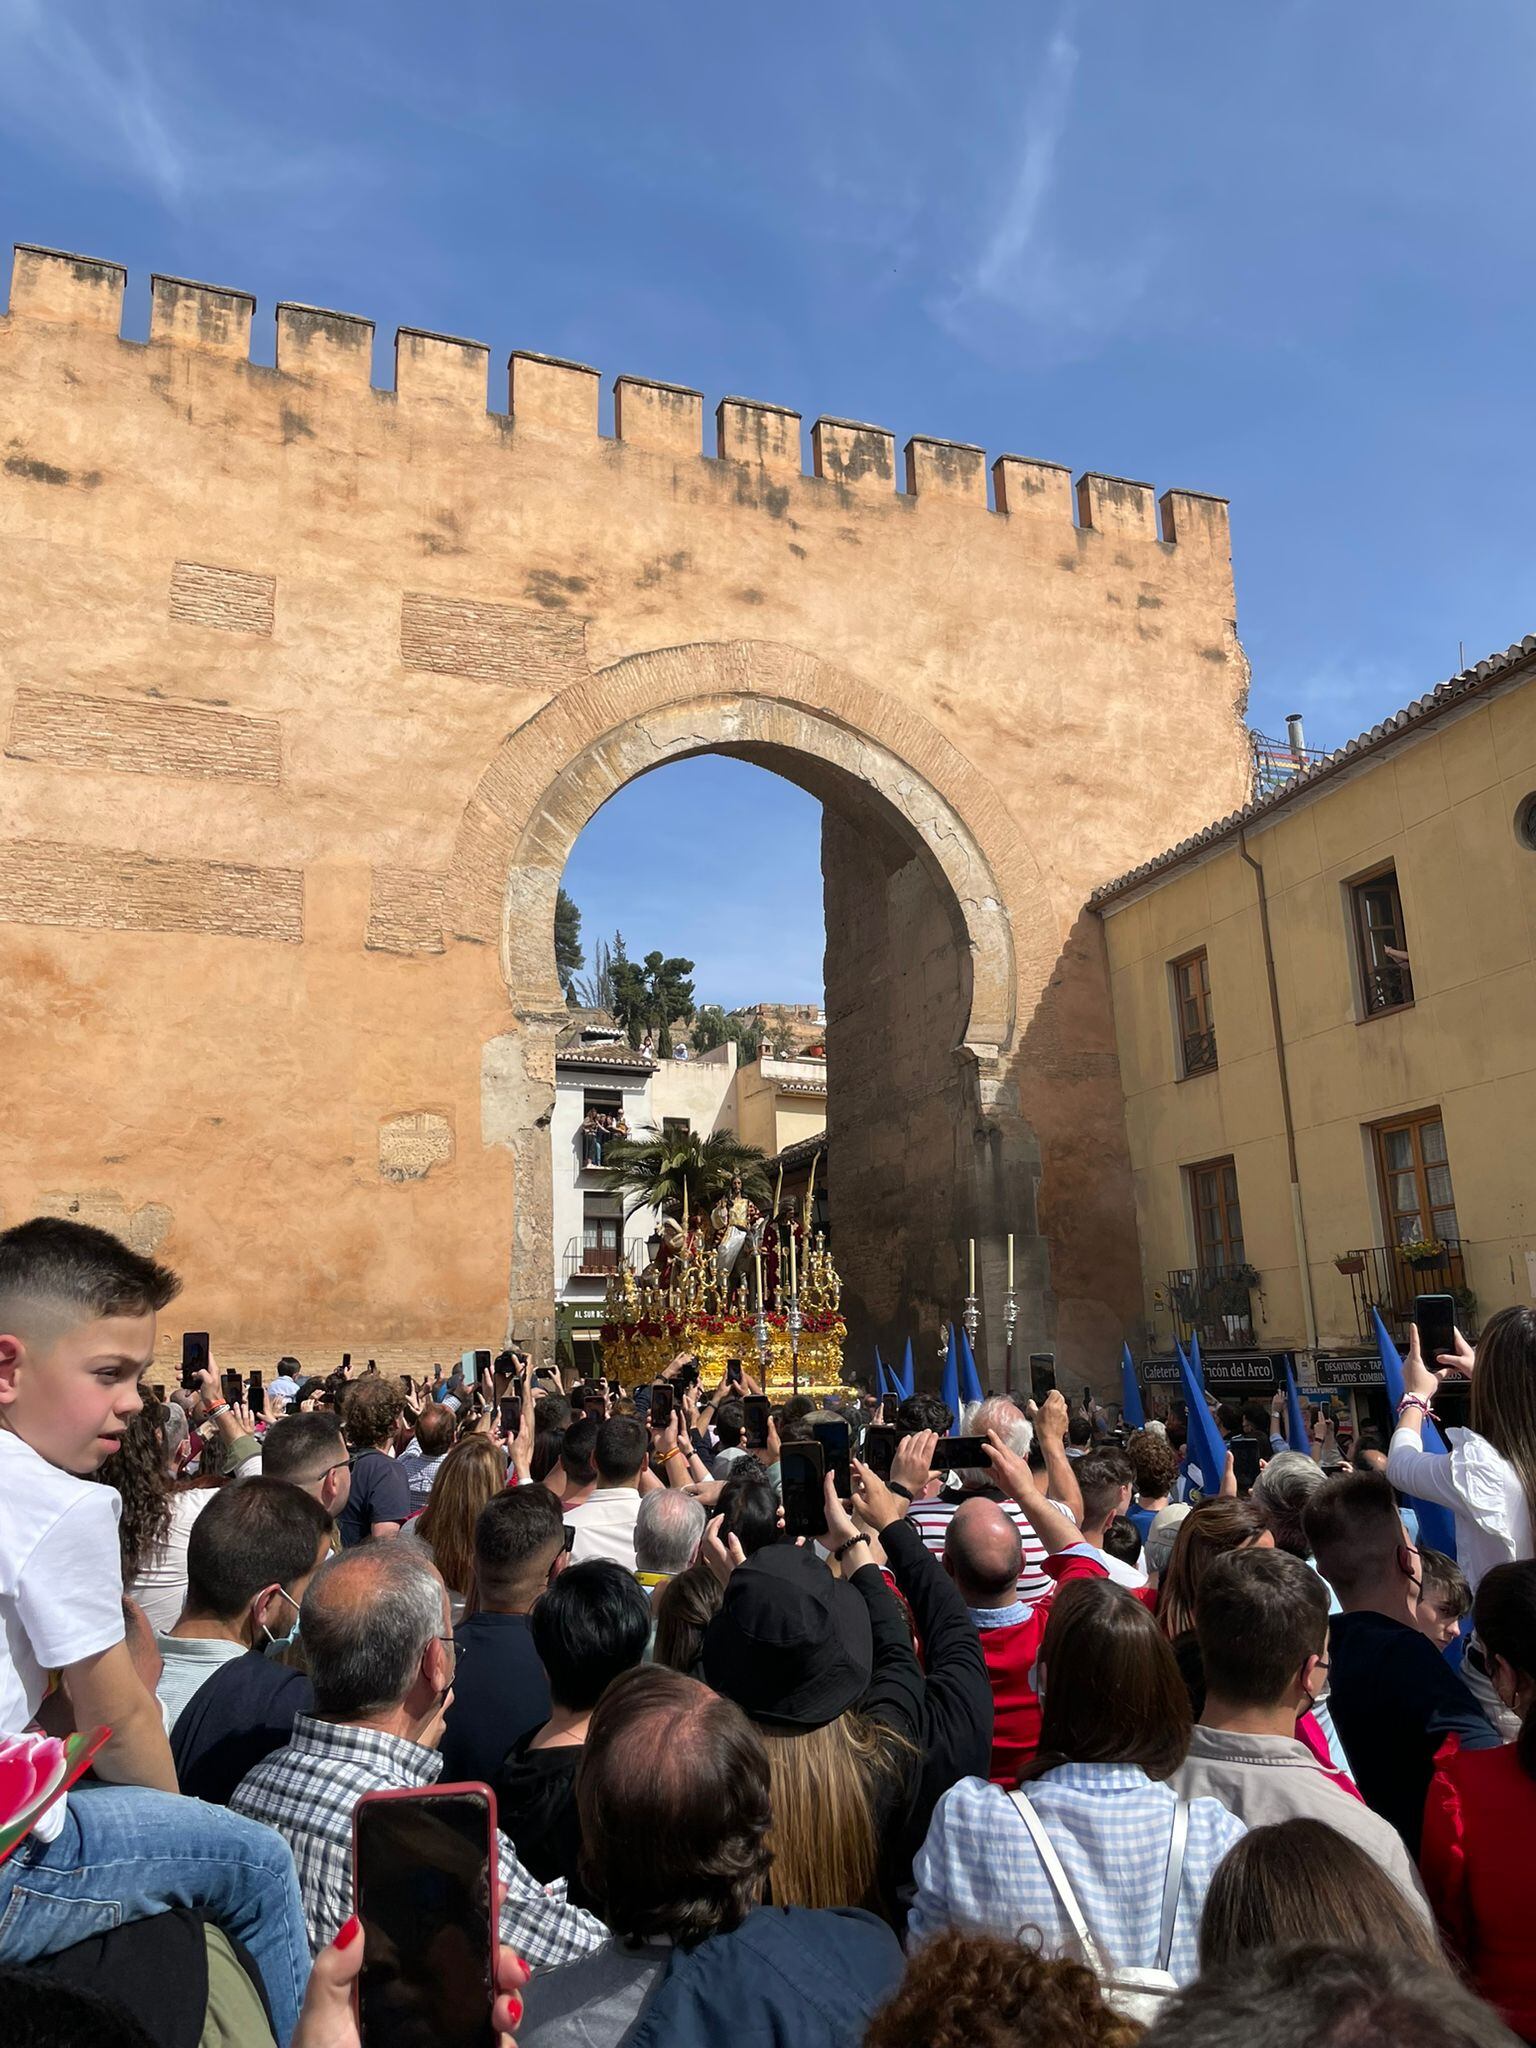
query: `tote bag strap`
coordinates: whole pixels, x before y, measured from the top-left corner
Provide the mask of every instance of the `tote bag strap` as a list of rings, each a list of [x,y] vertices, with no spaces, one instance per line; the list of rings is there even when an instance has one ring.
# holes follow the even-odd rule
[[[1172,1829],[1162,1902],[1158,1958],[1158,1967],[1165,1972],[1169,1969],[1187,1841],[1189,1818],[1189,1801],[1181,1793],[1177,1799]]]
[[[1103,1958],[1082,1912],[1063,1865],[1036,1811],[1022,1789],[1009,1794],[1010,1800],[1030,1834],[1047,1876],[1057,1894],[1059,1902],[1078,1940],[1084,1961],[1099,1977],[1104,1974]]]

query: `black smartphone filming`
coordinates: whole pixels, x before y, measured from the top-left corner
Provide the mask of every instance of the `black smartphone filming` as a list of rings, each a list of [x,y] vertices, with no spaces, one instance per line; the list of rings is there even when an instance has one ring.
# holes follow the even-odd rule
[[[1453,1354],[1455,1347],[1455,1303],[1450,1293],[1420,1294],[1415,1298],[1413,1320],[1418,1333],[1421,1356],[1425,1368],[1432,1373],[1439,1371],[1439,1354]]]
[[[743,1400],[745,1423],[745,1448],[752,1451],[766,1450],[769,1446],[770,1403],[768,1397],[747,1395]]]
[[[786,1535],[792,1540],[798,1537],[819,1538],[827,1534],[824,1493],[825,1464],[821,1443],[811,1440],[782,1445],[780,1456],[780,1476]]]

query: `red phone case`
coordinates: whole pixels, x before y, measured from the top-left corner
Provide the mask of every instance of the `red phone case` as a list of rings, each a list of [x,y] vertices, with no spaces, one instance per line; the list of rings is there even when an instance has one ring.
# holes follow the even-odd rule
[[[438,1799],[454,1795],[472,1795],[483,1798],[487,1821],[487,1854],[491,1910],[488,1916],[490,1943],[486,1961],[488,1996],[492,2003],[496,1995],[496,1973],[499,1945],[499,1916],[496,1908],[498,1863],[497,1854],[497,1808],[494,1790],[487,1784],[476,1782],[456,1782],[412,1788],[374,1791],[361,1795],[354,1808],[353,1831],[353,1908],[360,1913],[357,1862],[357,1816],[363,1807],[388,1802],[415,1801]],[[358,1995],[354,1987],[354,2009],[358,2009]]]

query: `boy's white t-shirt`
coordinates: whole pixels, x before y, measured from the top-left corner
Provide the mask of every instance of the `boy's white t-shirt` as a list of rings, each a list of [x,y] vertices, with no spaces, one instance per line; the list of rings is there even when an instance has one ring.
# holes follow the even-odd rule
[[[124,1639],[121,1565],[117,1531],[122,1501],[113,1487],[80,1479],[49,1463],[12,1431],[0,1429],[0,1734],[19,1734],[26,1728],[48,1691],[50,1674],[84,1658],[98,1654]],[[54,1840],[63,1824],[65,1802],[59,1799],[32,1831],[42,1841]]]

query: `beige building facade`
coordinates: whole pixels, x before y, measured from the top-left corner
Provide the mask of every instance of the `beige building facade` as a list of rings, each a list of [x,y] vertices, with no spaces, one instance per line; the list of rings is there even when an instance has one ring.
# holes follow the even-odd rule
[[[1154,1354],[1196,1329],[1206,1350],[1293,1355],[1326,1386],[1368,1381],[1372,1304],[1401,1337],[1417,1292],[1452,1292],[1469,1328],[1503,1305],[1536,1301],[1536,1188],[1529,1159],[1536,1128],[1536,638],[1451,681],[1279,790],[1095,894],[1106,940],[1143,1264],[1143,1334]]]
[[[287,1350],[440,1357],[508,1335],[549,1347],[555,1258],[550,1138],[563,1007],[551,936],[559,876],[585,822],[627,780],[676,758],[717,750],[786,774],[823,803],[833,1192],[855,1363],[954,1312],[970,1236],[981,1256],[984,1362],[1000,1358],[1004,1237],[1017,1240],[1021,1347],[1055,1349],[1069,1372],[1101,1372],[1141,1297],[1120,1086],[1093,888],[1246,794],[1245,663],[1235,630],[1227,513],[1221,502],[957,445],[852,422],[802,419],[784,406],[722,398],[707,439],[701,394],[629,375],[614,381],[613,433],[599,431],[599,373],[521,351],[495,377],[485,344],[401,328],[376,386],[373,324],[358,316],[280,304],[272,363],[251,360],[255,305],[241,290],[151,279],[146,342],[122,338],[126,273],[112,262],[20,248],[0,333],[0,745],[0,1217],[59,1211],[111,1222],[186,1275],[176,1325],[213,1331],[227,1358]]]

